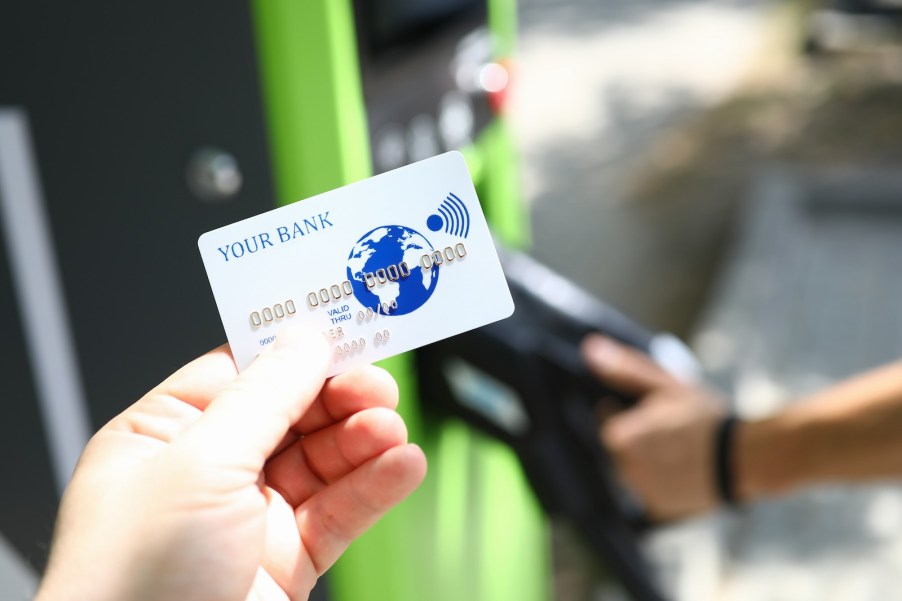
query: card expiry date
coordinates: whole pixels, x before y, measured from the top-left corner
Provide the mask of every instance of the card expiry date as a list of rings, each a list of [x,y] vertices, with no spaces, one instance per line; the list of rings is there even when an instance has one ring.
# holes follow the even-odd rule
[[[300,320],[317,326],[331,343],[330,376],[364,363],[370,363],[505,318],[513,312],[513,303],[494,245],[462,155],[450,152],[276,209],[203,234],[198,244],[236,364],[241,371],[273,344],[281,327]]]

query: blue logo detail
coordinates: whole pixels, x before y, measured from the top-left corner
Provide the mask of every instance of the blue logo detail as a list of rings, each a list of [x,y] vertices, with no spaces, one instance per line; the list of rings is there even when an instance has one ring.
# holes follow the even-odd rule
[[[388,315],[404,315],[419,309],[430,298],[436,287],[440,269],[436,265],[430,269],[423,268],[420,261],[422,256],[433,251],[431,243],[418,232],[405,226],[387,225],[376,228],[362,236],[357,242],[348,257],[347,276],[352,286],[354,296],[363,305],[381,313],[386,313],[380,307],[393,307],[388,311]],[[371,287],[366,284],[368,280],[376,285]]]
[[[442,229],[448,234],[465,238],[467,237],[469,229],[470,221],[469,213],[464,203],[454,193],[450,193],[437,209],[438,213],[429,216],[426,223],[427,227],[433,232],[437,232]]]

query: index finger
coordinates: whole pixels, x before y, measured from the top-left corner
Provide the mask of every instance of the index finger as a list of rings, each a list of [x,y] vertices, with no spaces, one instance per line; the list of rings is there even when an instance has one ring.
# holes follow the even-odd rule
[[[326,381],[318,398],[292,429],[299,434],[306,435],[340,421],[361,410],[374,407],[382,407],[393,409],[397,408],[399,392],[396,381],[386,370],[373,365],[366,365],[335,376]]]
[[[654,389],[676,385],[680,382],[665,370],[646,354],[599,334],[591,334],[582,339],[581,352],[585,362],[595,376],[600,380],[616,390],[631,395],[643,395]]]

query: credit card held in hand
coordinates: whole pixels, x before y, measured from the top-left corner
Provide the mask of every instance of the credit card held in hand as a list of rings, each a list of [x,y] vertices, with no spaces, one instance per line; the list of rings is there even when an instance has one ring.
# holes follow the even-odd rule
[[[237,366],[241,371],[273,344],[281,328],[293,322],[306,322],[321,330],[331,346],[330,376],[361,364],[370,363],[508,317],[515,309],[499,260],[463,156],[450,152],[207,232],[198,239],[200,252]]]

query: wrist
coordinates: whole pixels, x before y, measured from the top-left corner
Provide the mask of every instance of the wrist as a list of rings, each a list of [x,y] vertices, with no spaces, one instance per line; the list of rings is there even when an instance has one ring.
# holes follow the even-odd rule
[[[734,473],[736,497],[742,502],[749,502],[787,492],[795,488],[800,484],[803,465],[797,438],[791,426],[778,416],[764,419],[739,422],[736,427],[734,445]]]
[[[125,601],[136,598],[127,585],[130,577],[134,577],[135,571],[125,569],[115,560],[122,556],[113,557],[103,554],[98,555],[90,552],[88,548],[74,549],[68,546],[69,537],[60,537],[64,540],[54,540],[48,563],[41,581],[34,601],[49,601],[90,599],[92,601]],[[96,561],[97,557],[103,557],[104,561]]]
[[[70,575],[66,578],[51,571],[47,571],[41,581],[34,601],[58,601],[76,599],[106,600],[111,599],[125,599],[126,597],[118,597],[110,593],[103,578],[93,579],[92,583],[85,583],[78,575]]]

